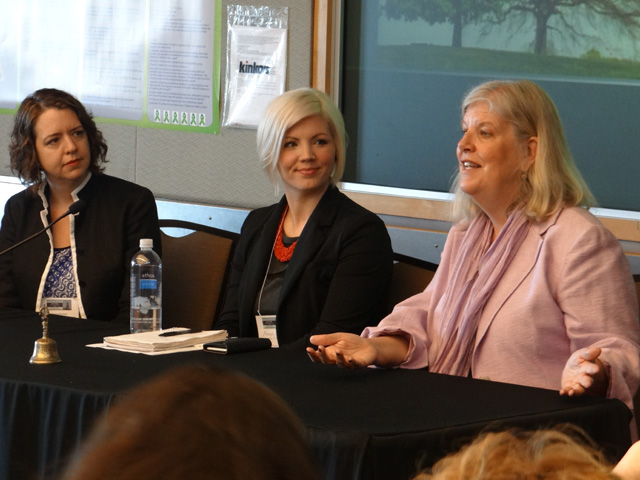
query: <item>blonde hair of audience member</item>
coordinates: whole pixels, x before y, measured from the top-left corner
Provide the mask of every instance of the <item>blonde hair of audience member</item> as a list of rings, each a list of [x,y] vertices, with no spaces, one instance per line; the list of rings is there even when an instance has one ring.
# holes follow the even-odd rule
[[[414,480],[480,480],[499,479],[538,480],[593,480],[620,479],[612,471],[612,466],[606,460],[603,454],[587,443],[586,435],[575,428],[574,433],[583,435],[580,441],[567,434],[557,430],[544,430],[518,433],[510,431],[483,434],[457,452],[449,455],[440,460],[427,472],[419,474]]]
[[[96,426],[85,443],[76,454],[62,479],[67,480],[117,479],[128,480],[151,478],[178,480],[220,479],[229,480],[251,479],[256,480],[320,479],[319,472],[307,448],[299,420],[286,404],[272,391],[252,379],[236,373],[195,365],[176,368],[133,390],[112,407]]]
[[[538,138],[536,158],[521,182],[520,195],[513,206],[523,203],[525,212],[532,219],[541,220],[564,206],[569,207],[581,205],[587,207],[594,206],[596,202],[575,164],[568,145],[560,117],[554,103],[545,91],[533,82],[526,80],[509,81],[504,79],[481,84],[470,91],[462,102],[462,116],[470,105],[476,102],[484,101],[503,118],[513,125],[516,136],[524,140],[533,136]],[[483,213],[471,197],[462,191],[459,186],[459,171],[453,185],[455,196],[453,207],[453,215],[456,220],[471,219]]]
[[[346,134],[343,117],[336,105],[324,92],[310,88],[302,88],[286,92],[273,100],[268,106],[258,127],[257,134],[257,150],[263,167],[278,192],[279,182],[278,163],[285,133],[293,126],[303,119],[316,115],[321,116],[327,123],[334,140],[336,149],[336,165],[330,181],[335,184],[340,181],[345,168],[346,154]]]

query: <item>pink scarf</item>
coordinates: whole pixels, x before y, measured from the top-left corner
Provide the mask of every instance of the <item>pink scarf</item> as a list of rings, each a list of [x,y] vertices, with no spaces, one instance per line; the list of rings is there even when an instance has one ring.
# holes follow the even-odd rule
[[[428,369],[433,372],[464,376],[469,373],[477,328],[484,308],[493,291],[507,269],[527,234],[530,226],[529,220],[521,209],[517,209],[510,216],[492,245],[493,227],[489,219],[484,215],[477,216],[471,223],[464,237],[457,257],[452,267],[450,284],[442,299],[443,306],[439,322],[439,338],[432,344],[441,346],[434,361]]]

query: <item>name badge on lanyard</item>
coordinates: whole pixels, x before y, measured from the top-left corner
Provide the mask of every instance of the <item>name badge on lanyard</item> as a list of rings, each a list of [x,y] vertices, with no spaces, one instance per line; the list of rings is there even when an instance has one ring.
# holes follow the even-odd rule
[[[255,315],[258,333],[259,338],[268,338],[272,344],[272,348],[278,348],[278,344],[276,326],[276,315]]]
[[[45,298],[44,301],[45,304],[51,314],[74,317],[79,317],[79,310],[78,305],[77,298]]]

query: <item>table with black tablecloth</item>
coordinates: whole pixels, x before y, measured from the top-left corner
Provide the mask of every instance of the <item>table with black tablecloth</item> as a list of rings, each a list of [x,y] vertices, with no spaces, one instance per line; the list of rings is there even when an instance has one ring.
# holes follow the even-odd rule
[[[558,423],[569,422],[582,426],[612,458],[621,456],[630,444],[629,426],[630,412],[621,401],[587,397],[575,398],[561,397],[554,391],[430,373],[423,370],[375,369],[348,370],[312,363],[303,350],[276,349],[228,356],[199,351],[153,356],[85,347],[101,341],[106,336],[127,333],[126,326],[94,321],[51,316],[48,335],[56,341],[62,363],[50,365],[33,365],[29,363],[36,340],[42,336],[41,320],[35,313],[0,309],[0,479],[18,479],[54,473],[63,459],[80,443],[98,417],[121,392],[175,366],[188,363],[202,363],[240,371],[270,387],[290,405],[305,425],[309,442],[329,479],[406,479],[416,472],[417,464],[429,465],[484,429],[512,426],[527,428],[547,427]]]

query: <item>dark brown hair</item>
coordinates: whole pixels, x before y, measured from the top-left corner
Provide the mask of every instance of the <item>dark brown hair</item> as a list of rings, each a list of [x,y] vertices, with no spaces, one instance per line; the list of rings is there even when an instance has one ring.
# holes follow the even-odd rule
[[[99,422],[62,479],[76,480],[161,478],[167,480],[217,480],[291,480],[295,479],[320,480],[319,471],[309,452],[299,420],[287,405],[272,390],[242,374],[198,365],[178,367],[135,389],[120,399]]]
[[[21,104],[16,114],[9,147],[11,168],[13,173],[17,173],[21,181],[26,185],[38,185],[44,181],[43,175],[36,151],[34,125],[41,114],[48,109],[55,108],[60,110],[69,109],[75,113],[86,133],[89,144],[91,156],[89,170],[93,173],[99,173],[105,169],[101,166],[106,162],[107,146],[101,132],[97,127],[92,116],[87,110],[82,103],[69,93],[57,89],[48,88],[38,90],[27,96]]]

